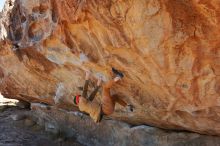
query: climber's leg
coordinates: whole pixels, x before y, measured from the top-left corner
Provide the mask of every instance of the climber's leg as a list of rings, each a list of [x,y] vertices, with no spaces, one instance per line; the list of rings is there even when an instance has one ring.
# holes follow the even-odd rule
[[[116,94],[112,96],[113,100],[118,103],[122,106],[124,107],[127,106],[127,103],[123,100],[120,98],[118,98],[120,97]]]
[[[113,113],[114,111],[115,106],[115,102],[114,98],[110,95],[110,91],[111,87],[121,79],[122,78],[118,76],[116,77],[112,80],[106,83],[103,87],[102,103],[102,111],[105,115],[109,115]]]
[[[82,97],[87,98],[87,94],[89,82],[89,80],[85,80],[85,83],[83,88]]]
[[[96,86],[92,93],[90,95],[88,99],[88,100],[93,101],[93,100],[95,97],[101,85],[102,80],[103,79],[99,78]]]
[[[112,80],[111,80],[105,84],[104,83],[103,90],[103,97],[108,96],[106,97],[111,97],[110,92],[110,88],[117,82],[124,77],[123,73],[122,73],[114,68],[112,68],[112,72],[117,76]]]
[[[82,97],[87,98],[87,94],[89,82],[90,72],[88,71],[86,71],[85,83],[83,88]]]
[[[89,101],[93,101],[93,100],[95,97],[100,87],[101,86],[96,86],[95,88],[88,98]]]

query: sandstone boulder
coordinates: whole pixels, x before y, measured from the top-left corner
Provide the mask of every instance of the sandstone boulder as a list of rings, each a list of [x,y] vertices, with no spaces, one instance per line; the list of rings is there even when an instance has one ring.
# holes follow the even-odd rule
[[[128,103],[134,106],[133,112],[124,109],[118,105],[112,118],[125,121],[136,125],[143,124],[153,125],[162,128],[188,130],[207,134],[220,135],[220,47],[220,0],[130,0],[126,1],[120,0],[67,0],[63,1],[57,0],[12,0],[12,7],[7,0],[4,10],[1,14],[0,27],[1,40],[0,45],[0,91],[6,97],[32,102],[39,102],[60,107],[67,110],[75,110],[73,103],[73,95],[80,94],[79,88],[84,84],[84,71],[90,69],[93,74],[93,82],[98,76],[102,76],[105,82],[112,78],[111,67],[124,71],[125,77],[120,83],[112,89],[112,93],[116,93]],[[101,99],[99,94],[97,100]]]

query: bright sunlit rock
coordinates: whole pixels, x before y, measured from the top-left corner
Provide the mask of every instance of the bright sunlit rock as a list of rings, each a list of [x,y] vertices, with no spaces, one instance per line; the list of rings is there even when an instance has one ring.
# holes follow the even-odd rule
[[[15,105],[18,101],[19,100],[5,98],[1,95],[1,92],[0,95],[0,106],[3,105]]]

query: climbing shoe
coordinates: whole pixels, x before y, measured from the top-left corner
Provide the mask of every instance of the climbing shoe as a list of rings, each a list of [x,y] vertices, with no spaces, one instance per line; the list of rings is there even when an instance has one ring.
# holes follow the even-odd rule
[[[124,77],[123,73],[114,68],[112,68],[112,72],[118,76],[122,78]]]

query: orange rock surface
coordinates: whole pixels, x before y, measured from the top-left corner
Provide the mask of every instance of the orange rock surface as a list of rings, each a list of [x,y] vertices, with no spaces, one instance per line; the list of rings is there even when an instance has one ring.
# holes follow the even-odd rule
[[[1,43],[0,48],[0,91],[5,97],[14,98],[31,102],[40,102],[52,105],[56,104],[62,108],[73,110],[73,96],[80,93],[78,88],[84,84],[84,71],[90,69],[93,74],[93,82],[98,76],[102,76],[105,82],[112,78],[111,68],[114,67],[124,72],[125,76],[123,80],[112,89],[112,93],[116,93],[125,101],[134,106],[134,111],[130,112],[118,105],[112,118],[126,121],[133,124],[147,124],[163,128],[188,130],[207,134],[220,135],[220,18],[220,0],[80,0],[16,0],[10,7],[7,0],[0,22]],[[99,94],[97,100],[101,99]],[[11,44],[16,44],[17,48]]]

